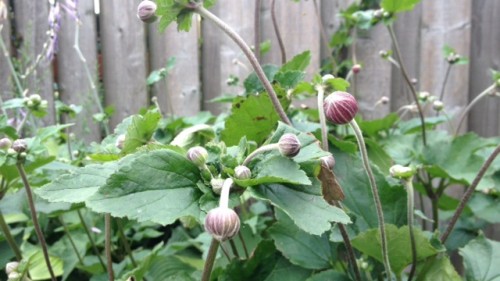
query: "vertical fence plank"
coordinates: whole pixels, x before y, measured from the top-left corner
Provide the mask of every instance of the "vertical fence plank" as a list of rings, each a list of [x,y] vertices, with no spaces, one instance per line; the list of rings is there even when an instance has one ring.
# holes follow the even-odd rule
[[[342,19],[339,14],[340,12],[350,6],[353,2],[353,0],[321,0],[321,12],[322,22],[329,43],[333,35],[339,28],[342,22]],[[329,55],[329,48],[326,48],[325,42],[321,41],[321,59],[326,59]]]
[[[199,32],[198,18],[196,15],[193,19],[192,27],[189,32],[178,32],[176,23],[171,24],[163,33],[158,32],[158,23],[149,26],[149,39],[150,71],[165,67],[169,58],[175,58],[175,64],[173,68],[166,77],[166,79],[159,82],[152,87],[152,95],[157,97],[161,110],[177,116],[190,116],[199,112],[201,104],[200,85],[198,36]]]
[[[100,17],[101,36],[103,65],[103,74],[106,105],[112,105],[116,109],[111,119],[111,126],[114,126],[127,116],[138,113],[139,109],[148,105],[149,100],[146,88],[146,67],[145,44],[145,30],[144,23],[139,20],[136,16],[137,6],[141,0],[100,0],[100,6],[101,10]]]
[[[219,104],[209,103],[210,100],[221,95],[230,94],[234,94],[242,91],[242,87],[236,87],[228,85],[227,81],[230,76],[234,76],[238,78],[241,85],[248,74],[252,71],[247,59],[234,42],[211,22],[202,21],[202,66],[203,108],[211,111],[214,113],[220,112],[220,109],[225,107]],[[217,2],[211,11],[218,16],[238,33],[249,45],[253,44],[254,36],[253,25],[254,27],[254,14],[255,0],[231,1],[233,0],[222,0]]]
[[[59,85],[60,96],[62,101],[67,104],[73,104],[82,106],[83,110],[77,115],[76,119],[69,118],[65,118],[65,122],[76,123],[70,130],[87,141],[98,141],[100,138],[99,126],[94,122],[92,117],[98,110],[91,86],[91,83],[88,78],[84,64],[86,64],[96,87],[98,86],[97,75],[97,59],[96,18],[93,1],[78,1],[78,11],[81,24],[79,28],[79,48],[87,62],[82,62],[75,48],[76,27],[77,23],[74,18],[63,11],[63,15],[61,21],[61,27],[59,37],[59,50],[57,58],[58,65],[57,78]]]
[[[421,90],[430,92],[431,94],[439,96],[442,86],[448,64],[444,58],[442,50],[446,44],[456,49],[459,54],[465,55],[469,54],[470,48],[470,30],[471,0],[456,0],[451,5],[449,1],[441,0],[423,0],[422,5],[421,53],[420,82]],[[446,88],[444,101],[447,114],[452,115],[456,114],[462,110],[467,103],[468,97],[468,85],[469,81],[468,77],[469,65],[453,66],[450,74]]]
[[[13,97],[13,90],[11,80],[11,73],[9,69],[7,59],[4,55],[4,51],[0,50],[0,95],[4,101],[9,98]],[[4,15],[7,17],[2,19],[2,6],[5,13],[8,12],[9,4],[7,0],[0,0],[0,23],[3,27],[0,33],[1,38],[5,44],[9,54],[11,49],[10,38],[11,31],[10,26],[10,22],[7,14]]]
[[[32,65],[35,61],[36,57],[42,52],[49,38],[47,34],[48,26],[49,3],[46,1],[16,0],[14,2],[16,30],[18,35],[22,41],[17,57],[21,59],[24,71],[25,71],[27,66]],[[47,100],[49,105],[47,116],[43,119],[45,124],[53,124],[55,120],[52,65],[43,58],[41,62],[31,74],[27,77],[25,87],[29,90],[29,94],[39,93],[42,98]]]
[[[500,12],[500,1],[493,1],[477,0],[473,2],[472,25],[472,41],[470,56],[471,69],[469,78],[470,80],[469,94],[470,100],[474,99],[476,96],[492,83],[491,75],[489,69],[500,71],[500,58],[498,54],[500,43],[500,35],[497,28],[500,24],[500,17],[497,16]],[[481,101],[473,108],[469,121],[469,127],[482,136],[498,136],[500,132],[500,98],[492,98],[488,97]]]

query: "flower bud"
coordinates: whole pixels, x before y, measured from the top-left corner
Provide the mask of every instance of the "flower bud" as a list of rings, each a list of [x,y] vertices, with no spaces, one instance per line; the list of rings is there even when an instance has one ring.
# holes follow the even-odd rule
[[[212,178],[210,181],[210,183],[212,187],[212,191],[216,194],[221,194],[222,187],[225,180],[220,178]]]
[[[438,112],[442,110],[444,108],[444,104],[443,102],[439,100],[435,100],[433,103],[433,109]]]
[[[333,169],[335,165],[335,157],[334,159],[333,155],[327,155],[329,156],[324,156],[320,158],[320,159],[324,165],[328,167],[329,169]]]
[[[336,78],[331,74],[327,74],[323,76],[322,77],[322,82],[325,83],[327,81]]]
[[[157,19],[155,14],[157,7],[156,3],[152,1],[147,0],[143,0],[138,6],[137,13],[137,17],[144,22],[149,23],[153,22]]]
[[[460,59],[460,55],[455,53],[452,53],[448,55],[446,59],[450,64],[455,64]]]
[[[409,179],[415,174],[415,170],[410,167],[406,167],[401,165],[393,165],[389,170],[391,176],[395,178],[404,179]]]
[[[189,160],[198,166],[204,166],[208,158],[208,153],[205,148],[198,146],[197,147],[193,147],[188,150],[187,155],[188,160]]]
[[[373,16],[378,19],[381,19],[383,15],[384,11],[383,9],[377,9],[379,10],[375,10],[373,13]]]
[[[9,275],[13,272],[16,272],[19,265],[19,262],[8,262],[5,267],[5,271],[7,275]]]
[[[12,141],[8,138],[3,138],[1,139],[0,140],[0,150],[4,150],[5,151],[12,147]]]
[[[384,105],[388,104],[390,100],[387,96],[382,96],[380,99],[380,103]]]
[[[420,92],[419,95],[419,99],[425,102],[426,101],[427,101],[430,96],[430,93],[425,91],[424,92]]]
[[[20,153],[25,152],[27,149],[27,144],[25,140],[23,139],[17,139],[19,140],[15,140],[12,144],[12,148],[15,152]]]
[[[40,108],[45,109],[49,108],[48,107],[48,101],[46,100],[42,100],[40,103]]]
[[[124,134],[122,134],[118,136],[115,142],[115,146],[119,149],[123,149],[126,138],[126,135]]]
[[[338,125],[346,124],[353,120],[358,111],[358,105],[356,100],[353,96],[346,92],[336,91],[326,97],[323,104],[325,115],[328,120]]]
[[[417,78],[413,78],[410,80],[411,84],[413,84],[415,87],[418,82],[418,79]]]
[[[356,64],[352,66],[352,71],[354,74],[358,74],[361,70],[362,69],[361,65],[357,64]]]
[[[235,236],[238,232],[240,228],[240,220],[238,216],[235,211],[226,207],[218,207],[209,211],[205,219],[205,223],[204,227],[207,232],[211,234],[214,238],[220,241],[224,241],[229,239]]]
[[[282,155],[286,157],[293,157],[297,155],[300,151],[301,145],[299,140],[297,136],[293,134],[289,133],[285,133],[287,134],[282,135],[278,143],[279,150]]]
[[[379,51],[380,58],[381,56],[383,59],[387,59],[389,57],[389,53],[387,51],[383,50]]]
[[[250,179],[251,177],[251,172],[249,168],[245,166],[241,165],[239,165],[234,169],[235,174],[234,174],[236,179],[243,180]]]
[[[33,103],[34,104],[39,104],[42,100],[40,95],[36,94],[32,94],[32,96],[31,94],[29,98]]]

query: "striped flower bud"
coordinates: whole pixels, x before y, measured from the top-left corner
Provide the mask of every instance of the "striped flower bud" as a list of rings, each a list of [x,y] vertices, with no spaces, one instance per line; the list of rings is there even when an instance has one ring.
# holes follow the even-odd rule
[[[329,156],[324,156],[320,158],[320,159],[324,165],[328,167],[329,169],[333,169],[333,168],[335,165],[335,160],[333,156],[334,155],[327,155]]]
[[[156,14],[155,14],[157,7],[156,3],[152,1],[147,0],[143,0],[138,6],[137,13],[137,17],[144,22],[149,23],[154,22],[156,19]]]
[[[234,171],[235,171],[235,175],[234,175],[236,179],[243,180],[250,179],[251,177],[251,172],[249,168],[245,166],[241,165],[240,165],[236,167]]]
[[[216,194],[221,194],[221,189],[222,191],[223,184],[225,180],[220,178],[212,178],[210,181],[210,183],[212,187],[212,191]]]
[[[27,149],[27,144],[25,140],[23,139],[19,139],[15,141],[14,141],[12,145],[12,148],[15,152],[20,153],[25,152]]]
[[[238,232],[240,228],[240,220],[238,216],[235,211],[226,207],[218,207],[209,211],[205,219],[205,223],[204,227],[207,232],[211,234],[214,238],[220,241],[224,241],[229,239],[235,236]]]
[[[323,104],[326,118],[333,123],[340,125],[346,124],[353,120],[358,111],[358,105],[356,100],[353,96],[346,92],[336,91],[326,97]]]
[[[293,157],[297,155],[300,151],[301,145],[299,140],[297,136],[293,134],[289,133],[285,133],[287,134],[282,135],[278,143],[278,147],[281,154],[286,157]]]
[[[187,157],[188,159],[199,167],[205,165],[206,162],[208,158],[208,153],[205,148],[198,146],[197,147],[193,147],[189,149],[187,153]]]
[[[361,70],[362,68],[360,64],[356,64],[352,66],[352,71],[354,74],[358,74]]]

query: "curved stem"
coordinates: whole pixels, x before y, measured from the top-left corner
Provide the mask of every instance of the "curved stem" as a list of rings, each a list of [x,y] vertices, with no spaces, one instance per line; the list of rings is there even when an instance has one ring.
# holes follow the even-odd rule
[[[279,148],[277,143],[272,143],[274,144],[270,144],[259,147],[246,157],[242,164],[243,166],[247,166],[249,162],[259,154],[263,153],[264,152],[274,150]]]
[[[281,63],[284,64],[286,63],[286,51],[279,28],[278,23],[276,18],[275,5],[276,1],[272,0],[271,5],[271,15],[274,31],[275,31],[279,46],[281,53]]]
[[[84,228],[86,234],[88,238],[95,255],[96,255],[104,271],[108,270],[98,250],[94,240],[92,237],[88,227],[81,213],[80,209],[77,209],[77,213],[83,228]]]
[[[30,113],[30,111],[28,110],[25,115],[21,121],[21,122],[16,129],[16,131],[17,135],[21,135],[20,134],[29,117]]]
[[[22,260],[22,255],[20,250],[15,240],[12,235],[8,225],[5,220],[5,219],[0,209],[0,228],[2,231],[4,235],[5,239],[14,253],[16,257],[17,260],[20,261]]]
[[[457,136],[461,126],[471,108],[485,96],[489,94],[489,92],[490,92],[496,88],[496,83],[494,83],[491,85],[473,99],[469,104],[464,110],[461,116],[455,131],[455,134],[453,135]]]
[[[414,227],[414,190],[412,180],[412,178],[402,181],[406,189],[407,193],[407,217],[409,230],[411,247],[412,255],[412,264],[409,275],[408,280],[409,281],[413,279],[416,270],[417,260],[417,251],[416,244],[413,227]]]
[[[261,50],[260,49],[260,13],[262,0],[256,0],[254,14],[254,53],[257,60],[258,61],[260,61]]]
[[[111,215],[109,214],[105,214],[105,250],[107,262],[107,266],[108,280],[110,281],[114,281],[114,275],[112,259],[111,250]]]
[[[371,189],[377,213],[379,227],[380,231],[383,262],[389,281],[392,279],[392,273],[390,265],[388,256],[387,239],[385,229],[385,225],[382,207],[375,179],[370,165],[365,143],[360,129],[356,121],[354,119],[349,123],[354,131],[357,141],[361,155],[362,162],[366,172],[369,179]]]
[[[229,191],[233,184],[233,180],[230,178],[229,178],[224,181],[221,192],[219,204],[219,207],[228,208],[229,204]]]
[[[326,123],[326,117],[325,117],[323,104],[324,100],[324,87],[322,86],[318,86],[317,85],[316,90],[318,92],[317,103],[319,115],[320,124],[321,128],[321,145],[323,150],[327,151],[329,150],[328,146],[328,131]]]
[[[192,9],[203,17],[211,21],[215,24],[235,42],[240,48],[247,58],[251,64],[255,72],[259,79],[262,83],[265,89],[268,93],[272,103],[281,120],[286,124],[291,125],[291,123],[282,106],[270,82],[267,78],[261,66],[253,53],[250,48],[240,36],[229,26],[221,20],[215,15],[206,9],[202,5],[198,5]]]
[[[489,167],[494,160],[500,152],[500,144],[492,153],[485,162],[481,168],[479,172],[463,196],[451,220],[443,234],[440,239],[442,244],[444,244],[451,232],[463,210],[466,204],[470,198]]]
[[[452,64],[449,63],[447,68],[444,80],[442,86],[441,92],[439,98],[440,101],[443,101],[444,96],[447,82],[449,77],[450,71],[451,73]]]
[[[211,242],[209,250],[203,271],[201,281],[209,281],[211,273],[216,256],[218,248],[218,247],[220,243],[217,239],[213,238]]]
[[[391,38],[392,42],[393,43],[396,55],[399,62],[401,72],[407,84],[410,89],[418,110],[419,116],[421,122],[422,140],[425,147],[427,143],[426,139],[426,135],[425,118],[423,114],[423,111],[419,102],[416,90],[412,83],[408,74],[402,58],[401,52],[396,37],[392,24],[387,25]]]
[[[40,227],[34,202],[31,188],[25,172],[23,164],[19,161],[16,165],[21,178],[25,188],[27,197],[30,211],[32,217],[34,228],[41,246],[46,265],[52,280],[53,281],[57,280],[53,271],[49,257],[47,245],[42,231]]]

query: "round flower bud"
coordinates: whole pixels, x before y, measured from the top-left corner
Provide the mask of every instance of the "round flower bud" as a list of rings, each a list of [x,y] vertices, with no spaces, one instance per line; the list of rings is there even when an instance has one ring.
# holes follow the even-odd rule
[[[325,115],[328,120],[338,125],[346,124],[353,120],[358,111],[358,105],[356,100],[353,96],[346,92],[336,91],[326,97],[323,104]]]
[[[36,94],[31,94],[33,95],[30,95],[29,99],[35,104],[39,104],[42,100],[40,95]]]
[[[420,92],[419,95],[419,99],[421,99],[423,101],[427,101],[427,100],[430,96],[429,92],[423,91],[425,92]]]
[[[1,139],[0,140],[0,150],[8,150],[12,145],[12,141],[8,138],[3,138]]]
[[[9,275],[13,272],[16,272],[19,265],[19,262],[8,262],[5,267],[5,271],[7,275]]]
[[[293,134],[289,133],[285,133],[287,134],[282,135],[278,143],[279,150],[282,155],[286,157],[293,157],[297,155],[300,151],[301,145],[299,140],[297,136]]]
[[[416,78],[412,78],[410,81],[414,86],[418,83],[418,79]]]
[[[115,142],[115,146],[119,149],[123,149],[126,138],[126,135],[124,134],[122,134],[118,136]]]
[[[433,103],[433,108],[434,110],[439,112],[440,111],[444,108],[444,104],[443,102],[439,100],[435,100]]]
[[[380,58],[381,57],[385,59],[387,59],[389,55],[390,54],[386,51],[384,50],[380,50],[382,51],[379,51]]]
[[[211,234],[214,238],[220,241],[224,241],[229,239],[235,236],[238,232],[240,228],[240,220],[238,216],[235,211],[226,207],[218,207],[209,211],[205,219],[205,223],[204,227],[207,232]]]
[[[40,103],[40,108],[45,109],[49,108],[48,107],[48,101],[46,100],[42,100]]]
[[[354,74],[358,74],[361,70],[362,69],[361,65],[357,64],[356,64],[352,66],[352,71]]]
[[[12,273],[8,274],[8,278],[10,278],[7,280],[18,280],[21,276],[21,274],[17,272],[13,271],[15,272],[10,272]]]
[[[324,165],[326,165],[329,169],[333,169],[335,165],[336,162],[334,157],[332,156],[334,155],[327,155],[329,156],[324,156],[320,158],[320,159]]]
[[[208,153],[206,149],[202,147],[198,146],[197,147],[193,147],[188,150],[187,154],[187,158],[192,162],[198,166],[204,166],[208,158]]]
[[[384,105],[388,104],[390,100],[387,96],[382,96],[380,99],[380,103]]]
[[[250,179],[251,177],[251,172],[249,168],[245,166],[241,165],[239,165],[234,169],[235,174],[234,174],[236,179],[243,180]]]
[[[212,178],[210,181],[210,183],[212,187],[212,191],[216,194],[221,194],[222,187],[225,180],[220,178]]]
[[[410,167],[406,167],[401,165],[393,165],[389,170],[391,176],[395,178],[405,179],[409,179],[410,178],[415,174],[415,170]]]
[[[377,9],[379,10],[375,10],[373,13],[373,16],[378,19],[382,18],[384,11],[383,9]]]
[[[144,22],[149,23],[153,22],[157,19],[155,14],[157,7],[156,3],[152,1],[147,0],[143,0],[138,6],[137,13],[137,17]]]
[[[322,82],[325,83],[327,81],[331,79],[332,79],[336,78],[331,74],[325,74],[327,75],[322,76]]]
[[[15,152],[19,153],[24,152],[27,150],[27,144],[25,140],[23,139],[17,139],[19,140],[15,140],[12,144],[12,148]]]

